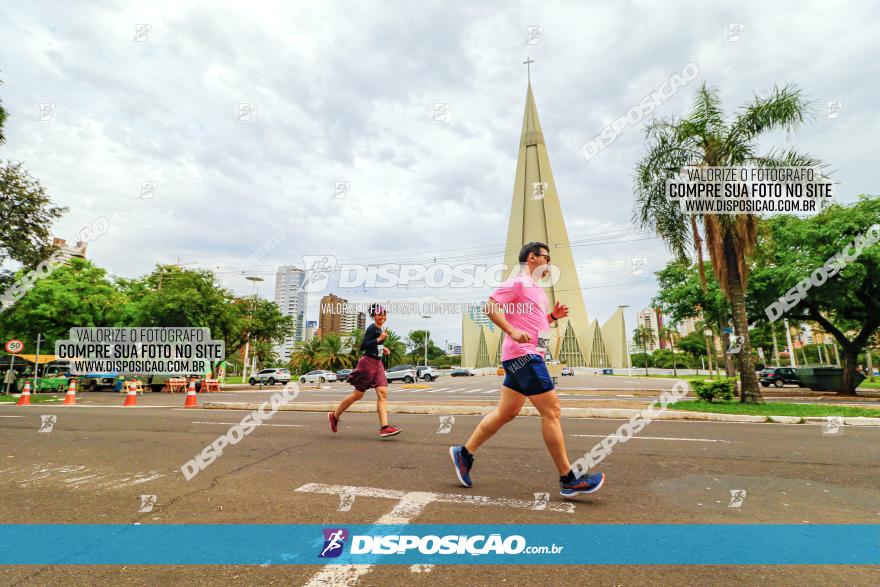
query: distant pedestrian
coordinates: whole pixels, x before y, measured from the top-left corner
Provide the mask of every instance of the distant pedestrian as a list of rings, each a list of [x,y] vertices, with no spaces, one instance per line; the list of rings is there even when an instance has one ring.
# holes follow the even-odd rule
[[[16,373],[13,369],[9,368],[6,372],[4,379],[4,387],[5,393],[17,393]]]
[[[336,410],[328,413],[330,428],[334,433],[338,431],[338,423],[343,413],[355,402],[363,398],[367,389],[374,388],[377,395],[377,412],[380,423],[379,437],[385,438],[397,435],[402,431],[398,428],[388,424],[387,411],[387,388],[388,384],[382,359],[391,352],[384,344],[389,334],[384,327],[387,317],[386,309],[374,303],[370,308],[370,315],[375,322],[366,329],[360,348],[364,353],[354,370],[348,376],[346,381],[356,388],[341,401]]]

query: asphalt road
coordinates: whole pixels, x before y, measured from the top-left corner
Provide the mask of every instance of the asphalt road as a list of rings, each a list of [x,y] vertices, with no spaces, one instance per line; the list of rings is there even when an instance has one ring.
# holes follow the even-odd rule
[[[339,511],[340,496],[312,491],[319,486],[346,486],[366,490],[420,491],[488,497],[488,505],[430,502],[412,523],[880,523],[880,492],[877,469],[880,452],[880,429],[845,427],[840,435],[822,435],[820,426],[657,421],[601,463],[609,481],[599,494],[579,499],[571,512],[516,508],[501,500],[533,501],[535,492],[549,492],[553,503],[565,503],[558,497],[556,472],[542,444],[538,418],[518,418],[478,453],[472,490],[456,485],[446,451],[449,444],[464,441],[479,417],[456,416],[450,433],[442,434],[436,416],[394,415],[394,422],[405,430],[396,439],[379,440],[376,420],[373,414],[347,414],[338,436],[328,432],[324,413],[280,412],[188,482],[178,468],[244,416],[244,412],[181,409],[182,397],[147,393],[135,410],[87,403],[91,396],[82,397],[76,409],[58,405],[0,406],[0,514],[4,523],[291,523],[338,524],[372,523],[391,510],[395,501],[382,497],[356,497],[350,511]],[[437,566],[429,569],[378,565],[358,580],[361,585],[413,584],[494,585],[500,582],[554,585],[576,581],[599,585],[877,585],[880,581],[878,567],[694,566],[495,567]],[[2,584],[166,584],[173,581],[195,584],[305,584],[323,570],[320,566],[177,566],[7,567],[0,569]],[[566,420],[568,451],[574,459],[619,426],[620,420]],[[141,514],[141,495],[156,495],[154,511]],[[741,507],[729,507],[732,489],[747,491]],[[57,416],[51,432],[39,432],[45,415]],[[69,549],[76,545],[23,545],[23,547]],[[102,394],[101,405],[109,398],[122,403],[118,394]]]

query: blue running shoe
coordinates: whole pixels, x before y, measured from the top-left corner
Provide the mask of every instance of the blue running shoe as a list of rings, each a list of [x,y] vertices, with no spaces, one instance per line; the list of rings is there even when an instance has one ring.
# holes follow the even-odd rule
[[[600,489],[605,482],[605,473],[588,473],[569,482],[560,481],[560,494],[563,496],[569,496],[594,493]]]
[[[450,455],[453,462],[456,475],[461,484],[465,487],[471,487],[472,483],[470,478],[469,473],[473,465],[474,458],[472,454],[464,455],[464,446],[452,446],[449,450]]]

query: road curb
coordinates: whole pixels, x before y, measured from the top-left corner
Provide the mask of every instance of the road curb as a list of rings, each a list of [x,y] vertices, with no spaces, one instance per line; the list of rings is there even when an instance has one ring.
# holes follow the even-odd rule
[[[651,418],[657,420],[764,423],[768,422],[788,424],[809,423],[827,423],[827,417],[762,416],[683,411],[666,411]],[[485,415],[494,410],[494,406],[452,406],[389,404],[387,412],[401,414],[446,415]],[[571,418],[591,418],[628,419],[644,410],[617,408],[561,408],[561,415]],[[333,401],[324,403],[290,403],[277,406],[279,411],[322,412],[333,410],[339,404]],[[253,402],[205,402],[201,407],[205,409],[256,410],[265,404]],[[843,424],[858,426],[880,426],[880,418],[846,417]],[[355,413],[375,413],[375,406],[353,404],[348,411]],[[524,407],[519,414],[527,416],[538,416],[539,412],[534,407]]]

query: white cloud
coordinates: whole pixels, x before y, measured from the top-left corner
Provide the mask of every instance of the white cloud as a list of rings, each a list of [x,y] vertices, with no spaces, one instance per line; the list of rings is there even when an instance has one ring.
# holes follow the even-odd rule
[[[817,101],[840,100],[844,106],[838,119],[819,118],[793,136],[768,137],[767,147],[791,143],[831,163],[844,201],[874,189],[875,138],[880,132],[875,100],[880,71],[872,51],[879,9],[868,5],[799,4],[797,9],[749,1],[728,9],[691,1],[671,6],[645,2],[529,6],[506,3],[452,4],[211,3],[200,7],[169,2],[142,5],[121,2],[106,8],[32,4],[0,9],[0,31],[5,45],[0,95],[10,115],[1,157],[22,160],[58,203],[72,208],[55,232],[65,236],[102,214],[111,218],[111,231],[90,247],[89,256],[113,273],[130,277],[148,271],[156,262],[195,261],[202,267],[215,268],[235,291],[249,292],[249,283],[234,275],[258,246],[284,226],[291,235],[258,263],[271,293],[275,265],[297,263],[303,255],[328,253],[344,259],[417,257],[417,253],[479,247],[486,251],[503,248],[525,92],[524,57],[533,57],[532,82],[571,239],[631,227],[631,172],[642,151],[641,124],[628,128],[611,146],[587,163],[577,149],[688,61],[699,63],[700,77],[655,112],[660,116],[683,112],[700,80],[718,87],[728,112],[777,83],[796,82]],[[589,314],[603,321],[619,303],[632,305],[630,316],[646,305],[656,288],[651,276],[630,276],[631,257],[648,256],[650,272],[661,268],[668,256],[660,242],[639,241],[575,248],[587,302]],[[433,319],[438,340],[461,338],[457,318]],[[450,103],[450,122],[431,122],[428,115],[434,102]],[[239,103],[254,103],[257,120],[247,124],[233,119]],[[343,200],[330,200],[335,180],[351,181],[351,193]],[[728,22],[744,23],[743,39],[733,44],[725,39]],[[39,103],[56,103],[55,122],[37,121]],[[539,44],[524,45],[527,25],[545,27]],[[156,197],[138,200],[142,181],[157,181]],[[146,41],[133,43],[136,23],[152,26]],[[400,319],[399,330],[421,327],[421,319]],[[412,290],[398,295],[436,297]]]

